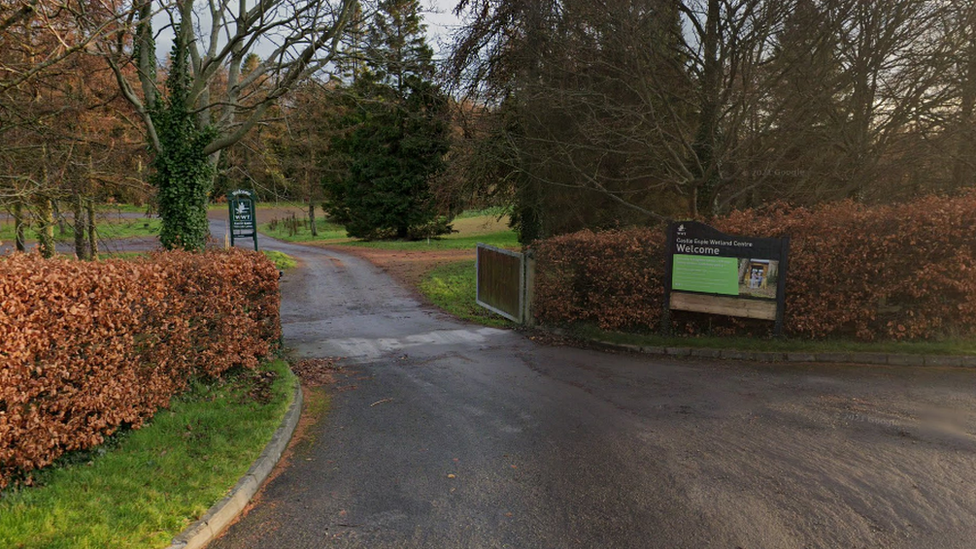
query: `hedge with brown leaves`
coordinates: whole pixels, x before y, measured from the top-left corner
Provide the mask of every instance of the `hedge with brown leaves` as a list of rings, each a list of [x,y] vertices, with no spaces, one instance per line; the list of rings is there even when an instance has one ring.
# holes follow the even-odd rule
[[[949,336],[973,337],[976,333],[976,194],[957,198],[925,198],[909,204],[870,208],[846,201],[809,209],[778,206],[759,211],[741,211],[709,222],[723,232],[746,236],[791,236],[785,330],[791,336],[807,338],[842,337],[864,340],[889,339],[931,339]],[[659,330],[663,299],[664,227],[594,233],[587,231],[548,239],[537,246],[536,312],[542,322],[561,324],[586,321],[610,330]],[[770,330],[772,323],[675,312],[675,329],[694,333],[707,324],[720,333],[756,333]]]
[[[122,426],[139,427],[197,376],[217,376],[233,366],[254,367],[280,339],[278,271],[262,254],[237,250],[202,253],[164,252],[143,260],[87,263],[19,254],[0,259],[0,489],[14,477],[46,465],[65,452],[93,447]]]

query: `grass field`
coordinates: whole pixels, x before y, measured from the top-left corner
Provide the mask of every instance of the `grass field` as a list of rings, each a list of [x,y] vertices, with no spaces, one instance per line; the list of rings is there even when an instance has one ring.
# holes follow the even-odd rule
[[[170,540],[227,493],[252,464],[279,425],[292,399],[297,381],[282,360],[266,365],[258,372],[237,372],[221,381],[194,384],[189,392],[173,401],[170,410],[160,410],[150,424],[137,431],[125,432],[92,451],[70,454],[55,465],[33,474],[36,486],[8,489],[0,499],[0,547],[28,549],[129,548],[166,547]]]
[[[332,223],[321,217],[316,218],[317,235],[313,236],[309,228],[306,218],[300,218],[296,217],[296,223],[290,225],[289,218],[276,218],[277,221],[260,224],[258,228],[261,233],[282,241],[298,243],[317,241],[348,241],[344,227]]]
[[[512,326],[512,322],[476,304],[475,299],[476,286],[475,279],[475,260],[464,260],[445,264],[434,267],[420,283],[418,288],[433,304],[456,317],[469,321],[489,326],[501,327]]]
[[[500,247],[512,248],[518,246],[516,234],[510,230],[489,233],[448,235],[440,239],[433,239],[426,241],[356,241],[337,243],[338,245],[395,250],[409,250],[414,251],[454,249],[474,249],[479,242]]]
[[[342,226],[331,223],[320,217],[316,219],[317,236],[312,236],[305,217],[295,215],[294,219],[289,215],[276,218],[270,222],[259,224],[259,231],[264,234],[283,241],[301,243],[314,242],[318,244],[351,246],[392,250],[418,250],[473,249],[478,242],[511,248],[519,246],[514,231],[508,228],[508,219],[503,210],[496,208],[461,213],[452,223],[455,232],[428,240],[410,241],[366,241],[349,238]]]
[[[99,237],[105,239],[120,239],[125,238],[155,236],[159,234],[161,223],[160,218],[114,218],[110,216],[99,220],[96,226],[96,230]],[[13,241],[15,237],[13,221],[6,221],[0,224],[0,241]],[[74,230],[70,223],[65,223],[65,231],[61,233],[59,227],[55,224],[54,235],[57,241],[71,241],[74,237]],[[37,232],[29,228],[25,232],[25,240],[31,242],[37,242]]]

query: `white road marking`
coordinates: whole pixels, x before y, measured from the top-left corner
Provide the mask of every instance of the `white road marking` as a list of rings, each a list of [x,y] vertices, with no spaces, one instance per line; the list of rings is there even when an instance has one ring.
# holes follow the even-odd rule
[[[419,334],[414,334],[399,338],[354,338],[326,339],[322,343],[335,349],[340,356],[367,361],[375,359],[391,352],[424,346],[438,345],[477,344],[483,344],[496,337],[510,333],[507,331],[487,327],[474,330],[440,330]]]

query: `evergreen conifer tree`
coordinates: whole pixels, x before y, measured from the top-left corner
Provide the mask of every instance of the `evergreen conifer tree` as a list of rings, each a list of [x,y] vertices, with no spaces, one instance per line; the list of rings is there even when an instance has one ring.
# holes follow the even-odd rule
[[[432,50],[426,43],[418,0],[384,0],[366,33],[363,49],[366,63],[355,68],[353,84],[339,91],[347,103],[346,114],[339,123],[343,130],[333,143],[335,153],[345,158],[345,170],[324,182],[329,197],[325,206],[333,218],[345,226],[350,236],[365,238],[417,238],[450,231],[448,220],[438,216],[429,182],[444,166],[443,157],[449,146],[447,119],[448,98],[433,81],[434,69]]]

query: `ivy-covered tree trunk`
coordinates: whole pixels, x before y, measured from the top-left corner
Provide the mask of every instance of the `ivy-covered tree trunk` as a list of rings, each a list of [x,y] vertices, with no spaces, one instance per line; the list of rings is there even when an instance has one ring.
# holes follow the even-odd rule
[[[154,172],[150,180],[158,190],[157,198],[162,225],[159,239],[166,249],[203,250],[209,233],[207,210],[209,195],[213,185],[214,165],[204,150],[217,134],[212,127],[198,129],[189,96],[191,81],[189,71],[189,53],[186,41],[187,36],[177,24],[171,60],[171,71],[167,80],[168,98],[157,99],[151,110],[160,146],[153,161]]]
[[[166,143],[162,137],[163,150],[157,154],[153,162],[155,172],[150,180],[158,189],[157,197],[162,225],[159,238],[166,249],[202,250],[209,234],[209,224],[207,218],[208,199],[213,183],[213,167],[207,156],[202,154],[202,147],[191,144],[175,142]]]

